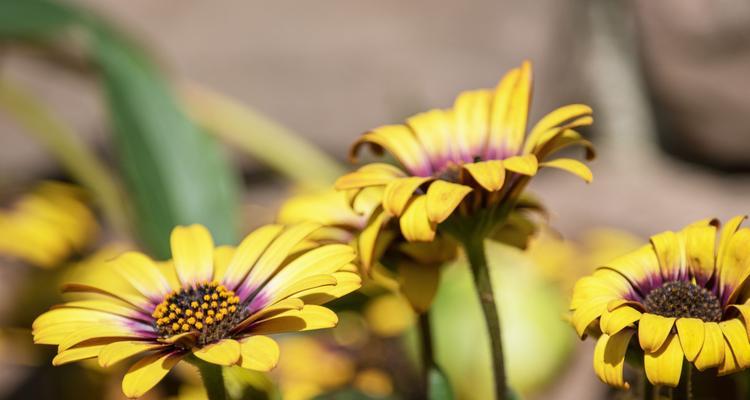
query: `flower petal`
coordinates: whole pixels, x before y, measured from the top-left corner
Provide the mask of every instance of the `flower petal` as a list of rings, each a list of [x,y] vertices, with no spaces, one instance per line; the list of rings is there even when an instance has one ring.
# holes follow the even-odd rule
[[[591,183],[593,179],[593,175],[590,169],[583,163],[577,160],[568,158],[560,158],[557,159],[540,163],[540,168],[549,167],[560,169],[571,173],[579,177],[588,183]]]
[[[689,269],[695,278],[698,286],[704,287],[714,274],[715,266],[715,257],[716,227],[710,224],[689,226],[683,230],[685,245],[686,260]]]
[[[278,344],[270,338],[262,335],[254,335],[240,340],[241,350],[241,358],[238,364],[243,368],[265,372],[274,368],[278,363],[280,352]]]
[[[497,191],[501,189],[505,181],[505,169],[501,160],[489,160],[491,161],[486,161],[464,164],[463,167],[483,188],[491,192]]]
[[[640,320],[642,313],[632,307],[626,305],[615,309],[612,312],[608,311],[603,314],[600,321],[600,328],[605,334],[613,335],[625,328]]]
[[[409,241],[419,241],[428,242],[434,239],[436,231],[436,225],[430,221],[427,214],[426,199],[426,195],[419,195],[413,200],[399,220],[401,231],[405,238]]]
[[[728,244],[724,247],[723,257],[721,267],[718,272],[719,276],[719,290],[720,298],[724,304],[729,304],[733,302],[735,298],[742,288],[750,275],[750,229],[744,228],[739,230],[728,239]]]
[[[206,228],[200,225],[192,225],[187,227],[183,226],[174,227],[170,238],[173,260],[179,279],[183,285],[193,285],[198,282],[211,280],[213,276],[213,257],[214,245],[211,235]]]
[[[676,233],[671,231],[665,231],[651,237],[650,241],[654,247],[659,263],[662,276],[665,280],[672,281],[681,280],[687,277],[687,268],[684,256],[684,245]]]
[[[452,147],[451,132],[453,128],[451,124],[452,120],[446,116],[446,112],[441,110],[432,110],[411,117],[407,120],[407,124],[411,127],[422,146],[430,157],[434,171],[436,171],[443,167],[444,163],[451,158]]]
[[[168,281],[159,271],[152,260],[143,254],[135,252],[128,252],[118,257],[112,261],[113,265],[113,269],[118,271],[134,288],[149,299],[156,299],[161,298],[168,294],[172,289]]]
[[[639,328],[638,332],[640,345],[643,350],[647,353],[653,353],[660,349],[668,338],[676,319],[672,317],[664,317],[656,314],[644,313],[639,322]]]
[[[435,265],[416,263],[403,260],[398,263],[398,269],[401,280],[400,290],[417,313],[423,313],[428,311],[431,305],[438,288],[440,277],[440,265]]]
[[[728,343],[731,347],[732,352],[739,367],[743,369],[750,366],[750,342],[748,339],[748,335],[744,325],[739,319],[735,318],[729,320],[720,322],[719,325]]]
[[[122,390],[126,397],[133,398],[140,397],[161,381],[166,375],[180,360],[183,356],[173,353],[157,353],[145,357],[134,364],[125,375],[122,382]]]
[[[679,383],[684,355],[683,355],[678,336],[676,335],[669,335],[664,344],[658,351],[644,354],[644,366],[648,380],[654,385],[660,385],[676,387]]]
[[[383,208],[392,215],[399,216],[402,214],[409,201],[413,196],[418,187],[432,179],[428,177],[406,177],[408,178],[395,179],[386,185],[382,202]]]
[[[488,156],[493,157],[519,153],[525,134],[531,98],[532,72],[530,62],[524,61],[521,67],[512,70],[505,75],[496,88],[492,103],[490,126],[490,138],[488,148]]]
[[[533,176],[537,173],[538,167],[538,162],[536,157],[532,154],[526,154],[528,155],[516,156],[510,157],[503,160],[503,164],[506,170],[520,174],[529,176]]]
[[[695,362],[696,368],[700,371],[704,371],[707,369],[721,366],[724,359],[725,351],[725,342],[722,331],[718,323],[713,322],[704,323],[705,332],[703,345]]]
[[[523,151],[524,154],[532,152],[539,143],[540,137],[547,131],[561,125],[567,121],[589,115],[593,112],[589,106],[582,104],[574,104],[561,107],[546,115],[542,119],[537,122],[528,135]]]
[[[347,174],[342,176],[337,179],[334,186],[338,190],[358,189],[373,186],[381,186],[386,184],[395,179],[407,176],[402,170],[395,166],[383,163],[372,163],[363,166],[356,171]]]
[[[395,157],[412,175],[419,176],[430,176],[432,173],[432,167],[428,156],[418,141],[409,127],[402,125],[388,125],[379,127],[374,130],[363,135],[352,147],[350,151],[350,158],[354,162],[360,147],[365,144],[372,144],[383,148]]]
[[[623,374],[623,370],[626,352],[631,338],[636,330],[628,329],[619,332],[611,336],[603,333],[597,342],[594,353],[593,361],[594,369],[597,375],[603,382],[616,387],[624,389],[628,389],[630,385],[624,381]]]
[[[649,244],[642,247],[635,251],[619,257],[603,266],[602,268],[610,269],[620,274],[626,278],[634,288],[642,294],[647,293],[652,289],[661,286],[662,282],[659,266],[659,262],[655,252],[653,246]]]
[[[437,180],[430,185],[427,191],[426,209],[429,220],[438,224],[446,220],[461,202],[473,189],[467,186],[462,185],[439,180]]]
[[[135,355],[145,352],[165,347],[167,345],[148,341],[117,341],[104,346],[98,354],[98,362],[100,366],[106,368]]]
[[[237,248],[227,267],[222,281],[230,290],[234,290],[245,278],[250,270],[272,242],[283,230],[283,225],[266,225],[257,229],[245,237]]]
[[[679,318],[676,322],[676,326],[682,348],[687,360],[691,362],[695,361],[699,354],[704,342],[705,334],[704,322],[702,320],[695,318]]]
[[[375,261],[377,259],[378,239],[382,237],[381,232],[381,228],[389,216],[380,208],[373,212],[365,227],[358,236],[356,240],[356,244],[360,263],[364,273],[369,274]]]
[[[289,310],[259,321],[253,324],[247,331],[256,334],[261,334],[280,333],[302,331],[335,327],[338,321],[337,315],[332,311],[325,307],[314,305],[305,305],[301,310]]]
[[[488,133],[489,123],[489,117],[491,94],[489,90],[474,90],[460,93],[454,103],[453,112],[454,120],[453,139],[452,143],[456,146],[459,152],[460,159],[466,162],[470,162],[476,157],[481,157]]]
[[[215,343],[210,344],[194,350],[193,353],[196,357],[210,363],[224,366],[228,366],[236,364],[240,358],[240,343],[232,339],[223,339]]]

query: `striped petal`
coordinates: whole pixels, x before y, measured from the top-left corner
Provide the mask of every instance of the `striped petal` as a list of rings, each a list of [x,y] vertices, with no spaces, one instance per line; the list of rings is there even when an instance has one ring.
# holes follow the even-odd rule
[[[192,225],[190,226],[179,226],[174,229],[170,238],[173,260],[179,279],[183,285],[193,285],[198,282],[209,281],[213,278],[213,256],[214,246],[212,238],[210,234],[206,228],[200,225]]]
[[[157,353],[143,358],[137,362],[128,370],[123,379],[122,384],[123,393],[130,398],[136,398],[140,397],[159,383],[174,366],[178,363],[182,356],[172,353]]]
[[[217,365],[228,366],[236,364],[240,358],[240,352],[241,348],[240,343],[232,339],[223,339],[217,342],[207,345],[193,351],[193,355],[202,360]]]
[[[662,280],[660,273],[658,258],[651,245],[645,245],[637,250],[620,257],[604,265],[604,268],[610,269],[616,271],[627,279],[633,287],[639,290],[641,294],[647,293],[653,288],[661,286]]]
[[[523,140],[530,98],[531,74],[530,66],[526,61],[521,68],[516,68],[505,74],[497,86],[493,96],[490,121],[490,134],[488,142],[487,154],[488,158],[504,157],[508,155],[517,153]],[[519,137],[519,126],[523,124]]]
[[[607,334],[602,334],[597,343],[595,348],[593,361],[594,369],[597,375],[603,382],[616,387],[624,389],[628,389],[630,385],[624,381],[623,374],[623,370],[625,359],[625,355],[630,341],[635,331],[631,329],[627,329],[619,332],[611,336]]]
[[[427,214],[426,200],[426,195],[420,195],[415,197],[399,220],[401,231],[405,238],[409,241],[417,241],[428,242],[434,239],[436,231],[436,225],[430,221]]]
[[[350,154],[350,158],[356,162],[356,155],[362,145],[369,143],[380,147],[384,149],[394,156],[412,175],[419,176],[429,176],[433,173],[429,158],[409,127],[402,125],[388,125],[377,128],[363,135],[352,147]]]
[[[427,191],[426,198],[426,206],[428,219],[437,224],[441,223],[447,219],[461,202],[472,190],[470,187],[440,180],[437,180],[430,185]]]
[[[418,140],[430,157],[433,166],[433,170],[437,171],[443,167],[447,160],[451,158],[452,147],[451,132],[453,128],[451,125],[452,120],[446,117],[445,112],[441,110],[432,110],[427,112],[421,113],[409,118],[407,123],[413,130]]]
[[[591,183],[593,179],[593,175],[590,169],[583,163],[577,160],[568,158],[560,158],[553,160],[540,163],[540,168],[548,167],[560,169],[571,173],[579,177],[588,183]]]
[[[475,90],[461,93],[456,99],[453,107],[454,123],[454,131],[453,144],[457,146],[461,159],[465,162],[470,162],[476,157],[481,157],[488,133],[490,104],[491,96],[490,91],[486,90]]]
[[[382,204],[384,209],[392,215],[397,216],[401,216],[405,208],[419,186],[431,180],[431,178],[415,177],[410,177],[393,180],[386,187],[383,196]]]
[[[278,344],[270,338],[262,335],[254,335],[240,340],[241,352],[241,358],[238,364],[243,368],[259,371],[266,372],[274,368],[278,363],[280,352]]]
[[[658,259],[662,277],[666,280],[672,281],[681,280],[687,277],[687,269],[684,254],[683,243],[675,232],[670,231],[666,231],[659,234],[652,236],[650,240],[654,247]]]
[[[491,161],[486,161],[464,164],[463,167],[483,188],[491,192],[497,191],[501,189],[505,181],[505,169],[501,160],[489,160]]]
[[[644,313],[639,322],[639,326],[638,335],[641,348],[647,353],[653,353],[660,349],[668,338],[675,322],[675,318],[662,316],[648,313]]]
[[[679,318],[676,322],[676,326],[682,348],[687,360],[691,362],[695,361],[703,346],[705,335],[704,321],[696,318]]]
[[[683,355],[678,336],[676,335],[670,335],[666,340],[663,346],[656,352],[644,354],[644,366],[648,380],[654,385],[663,385],[672,387],[676,387],[679,383],[684,355]]]
[[[696,368],[700,371],[704,371],[707,369],[721,366],[723,362],[725,354],[725,342],[722,331],[718,323],[713,322],[704,323],[705,332],[704,337],[704,342],[699,354],[695,361]]]

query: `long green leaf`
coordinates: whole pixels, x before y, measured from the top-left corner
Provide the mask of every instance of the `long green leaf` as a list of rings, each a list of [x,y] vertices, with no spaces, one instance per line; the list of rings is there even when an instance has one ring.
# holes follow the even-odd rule
[[[104,91],[109,105],[120,166],[138,216],[137,224],[141,241],[149,247],[155,256],[162,258],[169,256],[169,232],[177,224],[201,223],[209,227],[218,243],[232,242],[236,241],[237,183],[216,142],[197,128],[182,112],[160,73],[139,49],[94,16],[69,4],[47,0],[1,0],[0,5],[0,39],[27,39],[54,43],[74,28],[77,34],[83,33],[88,41],[90,57],[100,69]]]

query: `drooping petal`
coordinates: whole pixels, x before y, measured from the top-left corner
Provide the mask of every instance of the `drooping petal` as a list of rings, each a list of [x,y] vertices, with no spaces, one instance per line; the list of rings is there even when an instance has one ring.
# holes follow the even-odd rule
[[[426,199],[426,195],[419,195],[413,200],[399,220],[401,231],[405,238],[409,241],[419,241],[428,242],[434,239],[436,231],[436,224],[430,221],[427,214]]]
[[[437,224],[441,223],[447,219],[461,202],[472,190],[470,187],[441,180],[437,180],[430,185],[427,191],[426,198],[426,206],[428,219]]]
[[[682,348],[687,360],[691,362],[695,361],[703,346],[705,335],[704,321],[696,318],[679,318],[676,322],[676,326]]]
[[[158,353],[144,357],[134,364],[125,375],[122,382],[122,389],[125,396],[132,398],[136,398],[140,397],[159,383],[174,366],[178,363],[182,356],[175,353]]]
[[[583,337],[588,326],[605,312],[607,311],[608,304],[614,300],[623,299],[630,289],[628,281],[618,273],[611,270],[602,269],[595,272],[593,276],[588,276],[581,279],[576,283],[574,290],[574,295],[571,301],[571,308],[574,312],[572,318],[574,326],[579,336]]]
[[[589,106],[582,104],[573,104],[559,108],[548,114],[535,124],[530,132],[524,145],[523,153],[526,154],[532,152],[539,142],[540,136],[547,131],[563,124],[564,122],[592,114],[592,110]]]
[[[382,203],[384,209],[392,215],[400,217],[409,201],[413,198],[414,194],[418,187],[432,179],[433,178],[421,177],[408,177],[391,181],[385,188]]]
[[[194,350],[193,355],[200,359],[210,363],[224,366],[228,366],[236,364],[240,358],[240,343],[232,339],[223,339],[215,343],[210,344]]]
[[[200,225],[192,225],[190,226],[179,226],[174,229],[170,238],[173,260],[179,279],[183,285],[193,285],[198,282],[209,281],[213,278],[213,256],[214,246],[212,237],[208,230],[204,227]]]
[[[484,161],[464,164],[463,167],[482,187],[491,192],[497,191],[501,189],[505,181],[505,169],[501,160],[491,160],[489,161]]]
[[[577,160],[568,158],[560,158],[557,159],[540,163],[540,168],[548,167],[560,169],[571,173],[579,177],[589,184],[593,179],[593,174],[587,165]]]
[[[381,233],[381,229],[383,225],[388,218],[387,214],[380,208],[374,211],[365,227],[356,239],[359,259],[362,267],[365,273],[369,274],[374,263],[377,258],[378,240],[382,237]]]
[[[670,335],[666,340],[663,346],[655,352],[644,354],[644,366],[648,380],[654,385],[660,385],[676,387],[679,383],[684,355],[677,335]]]
[[[718,367],[717,376],[723,376],[731,374],[740,371],[742,368],[739,363],[733,349],[731,345],[725,337],[724,344],[724,356],[722,364]]]
[[[608,311],[603,314],[600,321],[600,328],[605,334],[613,335],[619,332],[623,329],[633,324],[641,318],[642,313],[632,307],[626,305],[621,307],[617,308],[612,311]]]
[[[750,275],[750,229],[745,228],[739,230],[733,235],[729,237],[728,244],[724,247],[722,263],[719,272],[719,294],[723,304],[729,304],[733,302],[736,296],[744,285]]]
[[[260,335],[255,335],[240,340],[241,350],[241,358],[238,364],[243,368],[265,372],[274,368],[278,362],[280,353],[278,344],[272,339],[268,337]]]
[[[660,349],[670,335],[676,319],[672,317],[664,317],[656,314],[644,313],[639,322],[639,326],[638,335],[641,348],[647,353],[653,353]]]
[[[724,359],[725,353],[725,342],[722,331],[718,323],[713,322],[709,322],[704,324],[705,331],[704,338],[704,342],[699,354],[695,361],[696,368],[700,371],[704,371],[707,369],[721,366]]]
[[[166,347],[167,345],[150,341],[117,341],[104,346],[98,354],[98,362],[101,367],[109,367],[121,361],[141,353]]]
[[[517,173],[523,175],[532,176],[536,175],[538,168],[538,162],[537,158],[533,155],[529,154],[530,155],[514,156],[503,160],[503,164],[506,170]]]
[[[402,125],[389,125],[380,127],[363,135],[352,147],[350,154],[350,159],[356,160],[355,156],[358,152],[361,146],[368,143],[378,146],[384,149],[394,156],[412,175],[419,176],[430,176],[433,172],[429,158],[424,150],[409,127]]]
[[[628,389],[630,385],[624,381],[623,374],[623,370],[625,359],[625,355],[629,343],[635,331],[631,329],[625,329],[611,336],[605,333],[598,340],[595,348],[593,361],[594,369],[597,375],[603,382],[616,387],[624,389]]]
[[[743,369],[750,366],[750,342],[744,325],[737,317],[729,320],[720,322],[719,325],[728,344],[730,345],[736,361],[739,367]]]

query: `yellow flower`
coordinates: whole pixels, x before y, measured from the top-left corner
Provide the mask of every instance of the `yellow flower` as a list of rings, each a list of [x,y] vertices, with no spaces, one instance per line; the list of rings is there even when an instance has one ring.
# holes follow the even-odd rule
[[[400,167],[384,163],[371,163],[338,179],[336,187],[354,197],[364,188],[383,187],[382,206],[386,212],[399,218],[401,231],[408,241],[431,241],[435,236],[437,225],[445,221],[458,210],[463,215],[472,215],[500,204],[511,206],[517,200],[526,184],[540,167],[552,167],[566,170],[590,182],[593,176],[587,166],[578,160],[563,158],[545,161],[560,149],[573,145],[585,146],[589,160],[594,156],[591,145],[573,129],[592,124],[591,110],[587,105],[575,104],[560,108],[545,116],[526,134],[531,94],[531,64],[525,61],[522,66],[507,73],[494,90],[485,89],[464,92],[458,96],[452,109],[428,111],[409,118],[405,124],[382,126],[364,134],[351,148],[351,157],[354,161],[361,147],[368,145],[377,153],[388,152],[400,163]]]
[[[251,233],[235,248],[224,246],[215,248],[209,232],[200,225],[175,228],[171,235],[172,261],[157,263],[137,252],[126,253],[108,263],[112,274],[97,284],[67,284],[64,291],[81,297],[56,307],[37,318],[32,327],[35,343],[58,345],[58,354],[52,362],[56,365],[93,358],[106,367],[133,356],[143,356],[127,372],[121,385],[127,397],[139,397],[158,383],[184,357],[194,357],[209,363],[266,371],[274,367],[279,357],[278,345],[264,334],[298,331],[334,327],[337,322],[337,314],[320,305],[359,288],[360,279],[352,262],[355,256],[351,247],[339,244],[321,245],[311,244],[305,239],[319,228],[318,224],[307,223],[292,226],[270,225],[262,227]],[[116,282],[118,277],[128,281],[131,290],[112,290],[108,287],[121,288]]]
[[[5,210],[0,210],[0,255],[18,259],[33,265],[45,268],[50,268],[60,264],[72,255],[85,249],[95,237],[98,228],[93,214],[84,201],[82,192],[77,188],[68,184],[53,182],[44,182],[31,192],[23,196]]]
[[[587,332],[600,333],[594,356],[594,370],[605,383],[622,388],[630,387],[623,379],[624,358],[632,337],[637,333],[635,344],[643,350],[645,371],[650,382],[655,385],[676,386],[679,382],[684,358],[701,371],[716,367],[720,376],[750,367],[750,345],[746,323],[750,317],[750,304],[747,291],[742,290],[750,273],[750,228],[739,228],[745,217],[740,216],[730,220],[717,239],[718,220],[697,221],[678,232],[667,231],[651,237],[650,243],[597,269],[593,274],[579,280],[575,287],[571,305],[573,325],[582,338]]]

